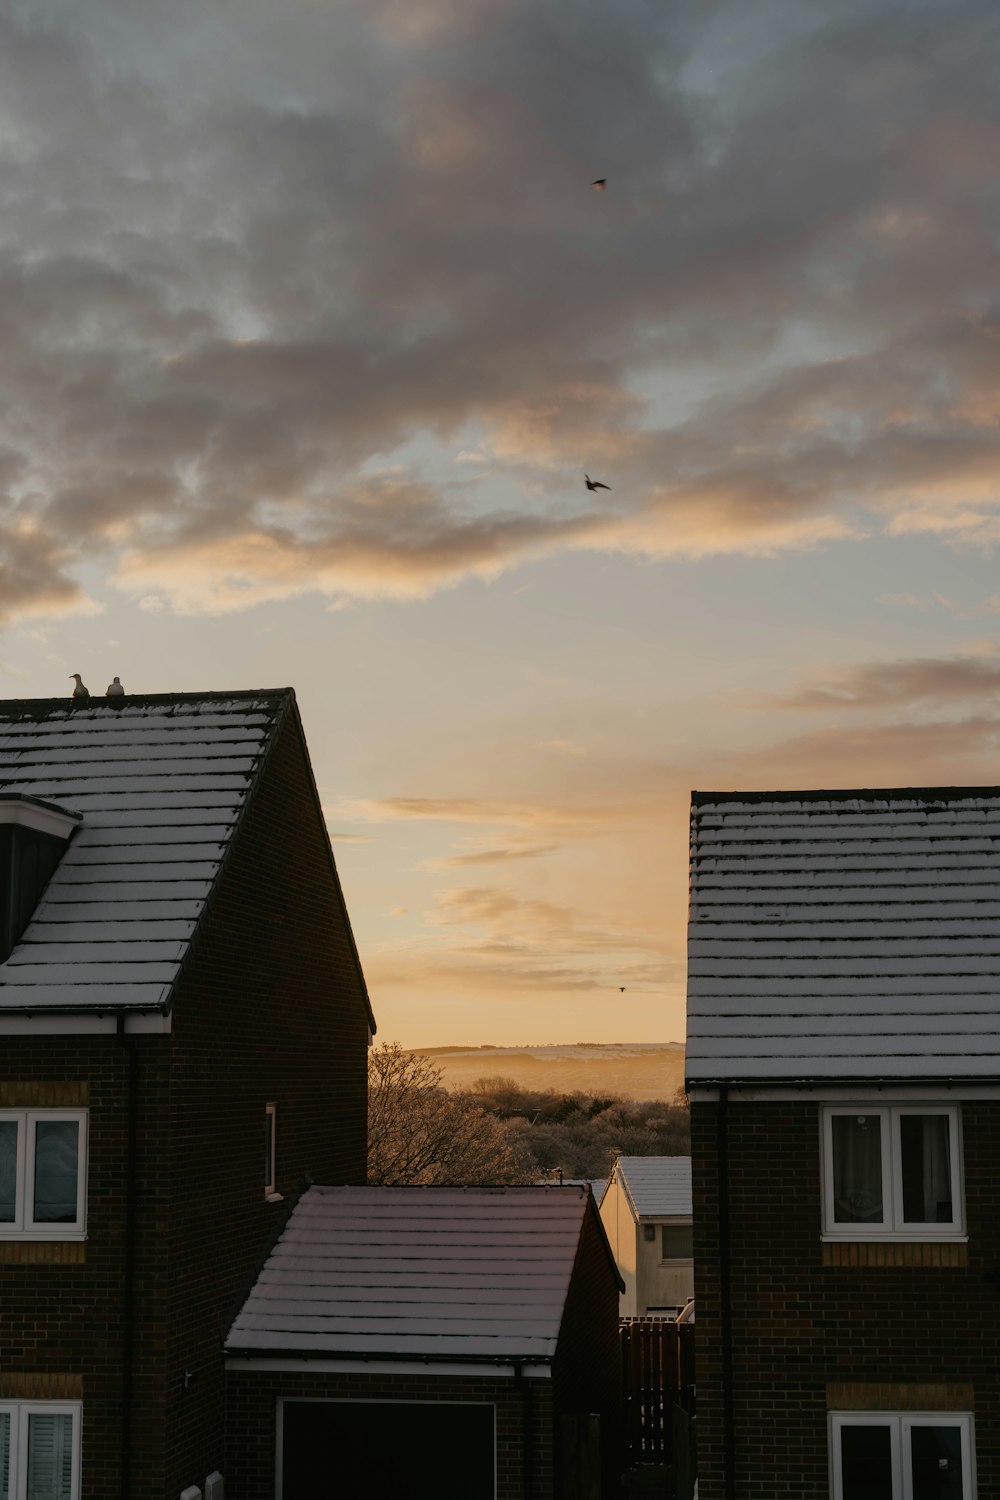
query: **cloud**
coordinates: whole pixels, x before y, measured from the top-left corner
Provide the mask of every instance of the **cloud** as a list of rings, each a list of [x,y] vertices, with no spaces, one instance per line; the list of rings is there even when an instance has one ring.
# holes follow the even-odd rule
[[[560,845],[552,843],[505,847],[488,847],[465,853],[461,853],[428,861],[424,867],[429,871],[441,871],[466,868],[472,866],[506,863],[537,858],[557,851]]]
[[[957,0],[946,9],[857,0],[750,13],[734,0],[540,6],[533,0],[392,0],[338,5],[250,0],[238,12],[179,0],[168,23],[159,6],[84,1],[40,22],[28,10],[0,16],[0,209],[0,618],[58,612],[79,605],[92,566],[148,609],[225,613],[312,591],[328,599],[411,599],[564,552],[613,552],[640,559],[774,553],[857,541],[876,531],[987,548],[1000,540],[996,355],[1000,335],[991,216],[1000,133],[995,117],[995,8],[985,0]],[[581,488],[585,468],[613,485],[596,500]],[[446,461],[412,457],[414,439]]]
[[[852,710],[889,709],[902,705],[956,701],[979,697],[1000,698],[1000,658],[987,655],[957,655],[943,658],[912,658],[868,663],[844,669],[825,680],[804,684],[787,696],[774,695],[766,701],[772,706],[808,710],[835,708]]]

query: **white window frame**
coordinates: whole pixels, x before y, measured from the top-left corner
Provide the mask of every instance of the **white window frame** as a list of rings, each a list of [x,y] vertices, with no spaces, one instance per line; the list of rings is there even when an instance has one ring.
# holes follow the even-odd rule
[[[822,1106],[821,1127],[823,1185],[823,1240],[862,1241],[877,1238],[905,1242],[923,1242],[929,1239],[966,1241],[961,1120],[961,1108],[956,1105],[905,1103],[890,1105],[860,1102]],[[949,1119],[949,1148],[952,1194],[953,1218],[950,1223],[906,1223],[903,1217],[903,1190],[901,1166],[901,1119],[910,1115],[920,1116],[943,1115]],[[883,1218],[881,1222],[841,1223],[835,1219],[832,1121],[836,1116],[856,1116],[879,1117],[881,1122]]]
[[[265,1105],[266,1128],[269,1133],[271,1165],[271,1181],[265,1183],[264,1190],[265,1199],[274,1200],[277,1195],[276,1183],[277,1173],[276,1157],[277,1153],[277,1138],[276,1127],[277,1105],[276,1101],[268,1101]]]
[[[0,1223],[0,1240],[16,1239],[32,1241],[83,1240],[86,1236],[86,1207],[88,1172],[88,1111],[84,1109],[1,1109],[0,1122],[15,1120],[19,1125],[16,1163],[15,1216],[13,1223]],[[71,1224],[34,1221],[34,1170],[36,1127],[41,1121],[72,1121],[78,1125],[77,1201],[76,1218]]]
[[[69,1415],[72,1419],[71,1500],[79,1500],[81,1487],[81,1452],[82,1402],[9,1401],[0,1400],[0,1414],[10,1415],[10,1471],[12,1486],[9,1500],[23,1500],[27,1491],[28,1437],[28,1422],[30,1415]],[[0,1500],[8,1500],[6,1496],[0,1496]]]
[[[972,1414],[961,1412],[829,1412],[830,1500],[850,1500],[850,1496],[844,1494],[840,1433],[845,1426],[889,1426],[892,1473],[892,1500],[912,1500],[912,1449],[907,1437],[915,1427],[956,1426],[960,1432],[963,1479],[963,1500],[976,1500],[974,1421]]]

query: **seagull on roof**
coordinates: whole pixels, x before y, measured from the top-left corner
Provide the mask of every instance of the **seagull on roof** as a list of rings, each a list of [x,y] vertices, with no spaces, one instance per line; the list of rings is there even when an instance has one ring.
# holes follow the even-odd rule
[[[68,675],[75,679],[76,685],[71,696],[75,700],[82,700],[89,699],[90,695],[89,691],[82,681],[81,675],[77,672]]]
[[[106,689],[106,696],[109,698],[120,698],[124,696],[125,691],[120,681],[120,677],[116,675]]]
[[[605,489],[610,491],[611,487],[601,482],[592,480],[585,473],[585,480],[586,486],[589,491],[594,491],[598,489]]]
[[[591,185],[593,189],[602,191],[606,189],[607,179],[605,178],[594,180]]]

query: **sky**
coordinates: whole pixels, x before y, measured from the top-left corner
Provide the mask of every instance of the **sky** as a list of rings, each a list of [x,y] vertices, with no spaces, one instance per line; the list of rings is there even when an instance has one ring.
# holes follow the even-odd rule
[[[364,0],[3,0],[0,18],[0,684],[4,697],[62,696],[74,670],[97,692],[117,673],[133,693],[294,686],[382,1039],[412,1046],[683,1039],[688,809],[691,789],[993,784],[1000,781],[1000,85],[1000,8],[989,0]]]

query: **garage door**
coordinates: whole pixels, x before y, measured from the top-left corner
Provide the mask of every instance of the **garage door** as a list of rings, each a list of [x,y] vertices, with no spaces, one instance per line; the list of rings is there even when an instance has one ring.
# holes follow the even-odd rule
[[[357,1497],[398,1500],[495,1500],[495,1442],[493,1405],[391,1402],[284,1401],[279,1408],[280,1440],[281,1500],[353,1500]]]

